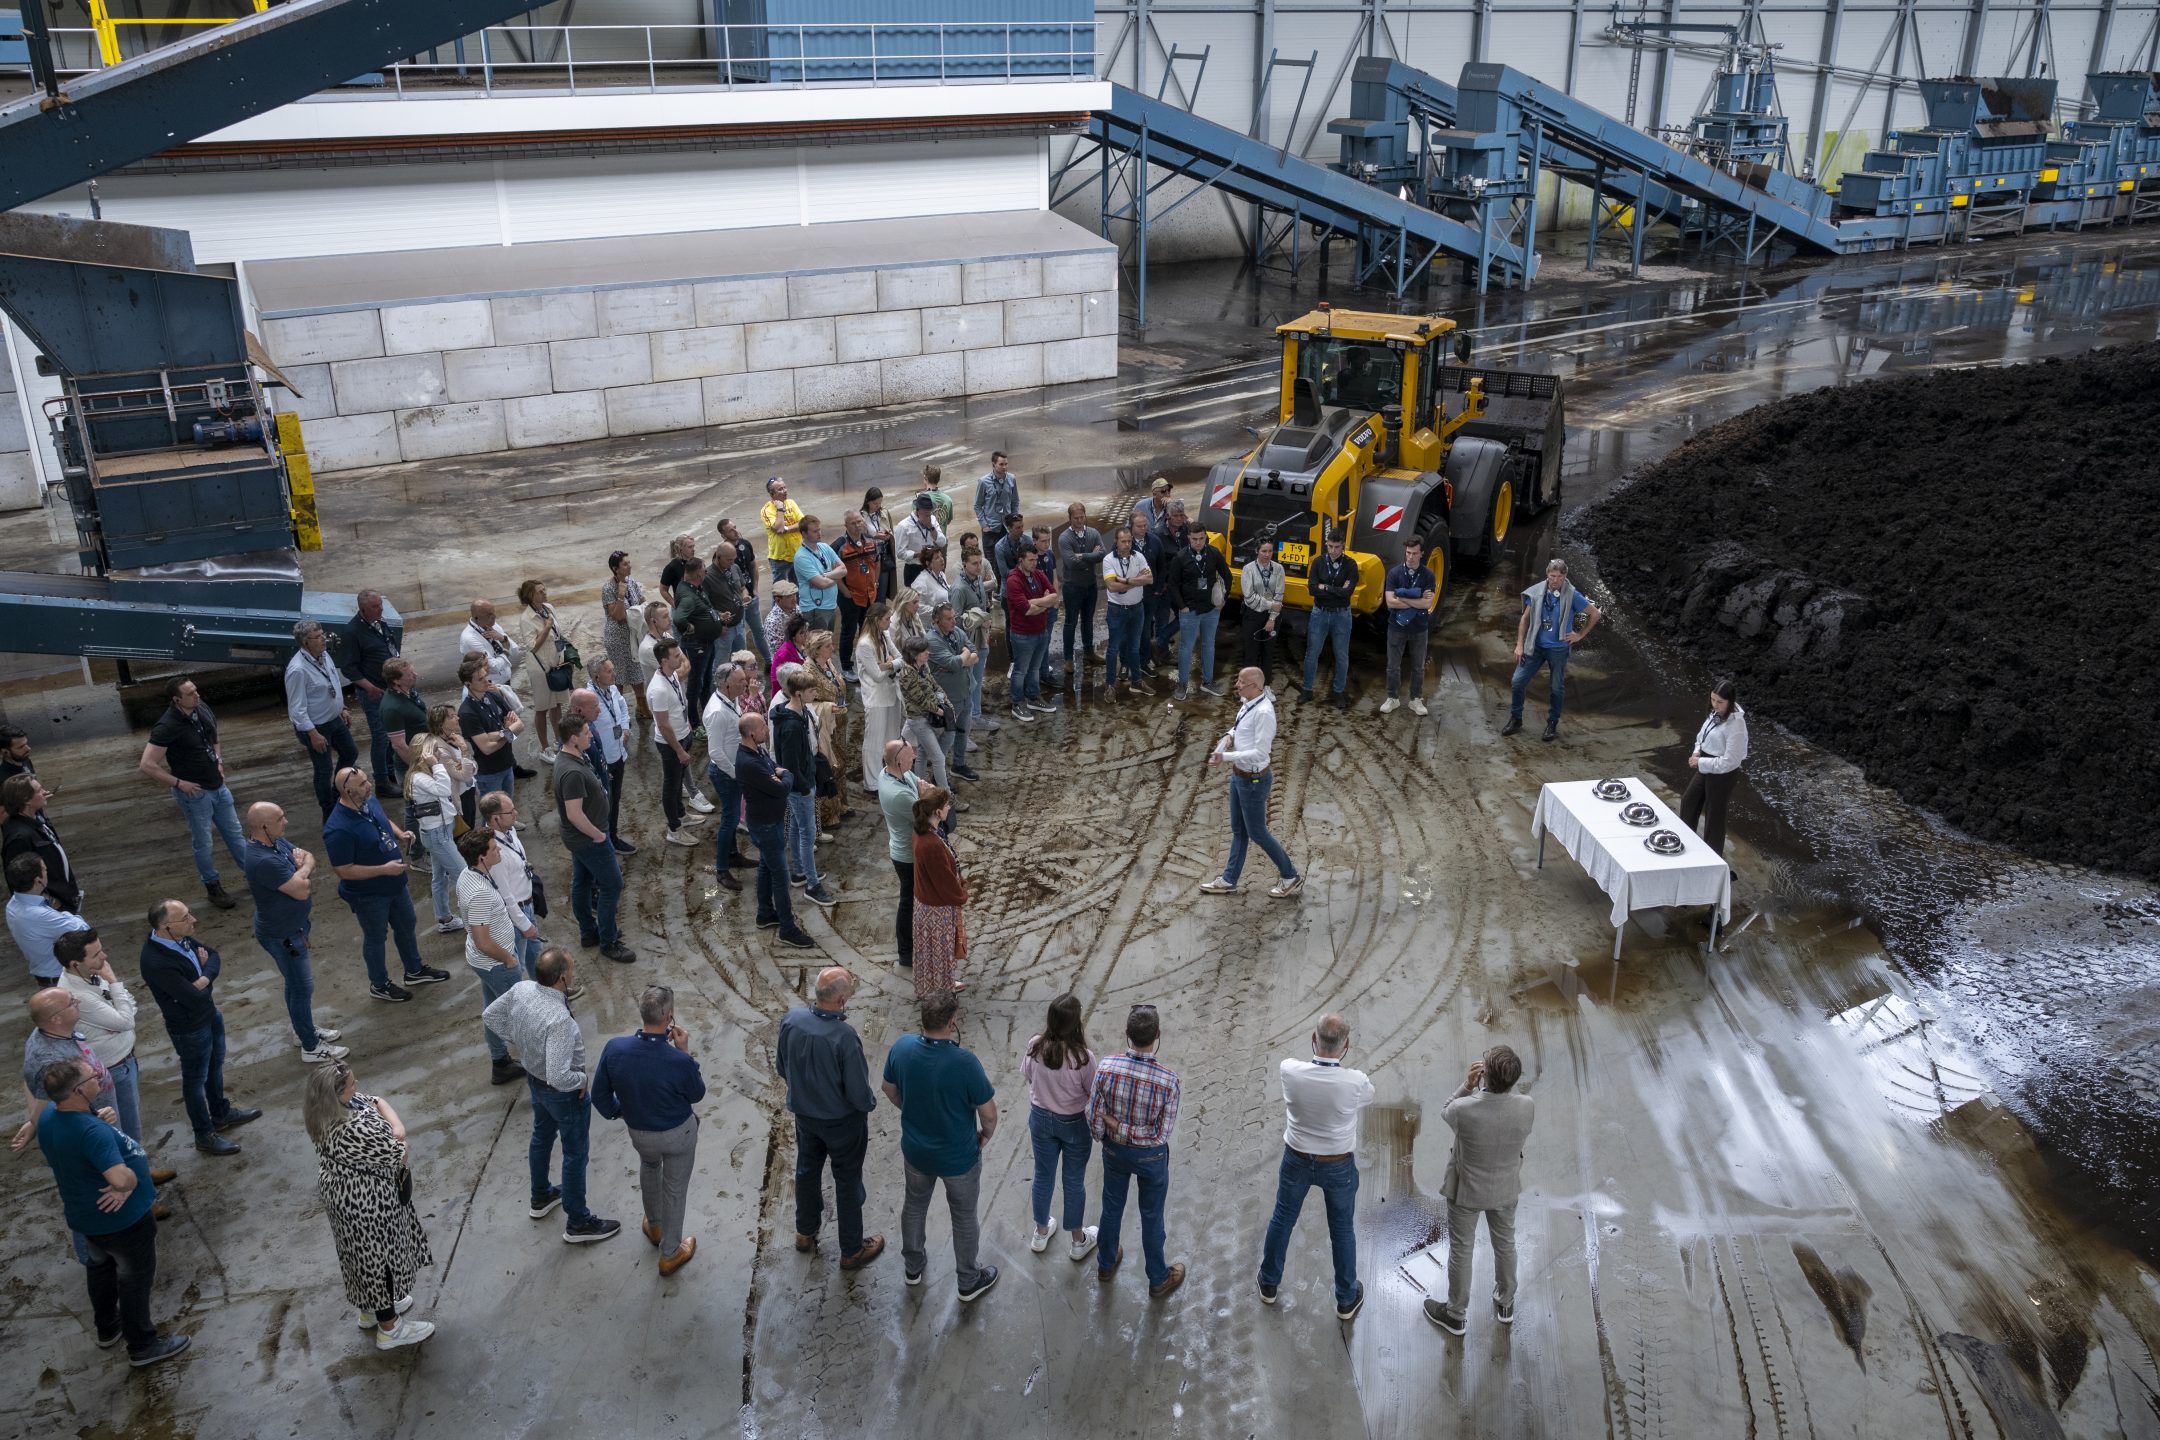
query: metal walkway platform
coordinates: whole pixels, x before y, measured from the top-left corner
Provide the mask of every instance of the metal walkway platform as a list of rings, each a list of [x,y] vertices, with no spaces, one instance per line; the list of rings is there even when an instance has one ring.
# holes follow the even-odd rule
[[[1398,297],[1442,255],[1454,256],[1510,285],[1525,285],[1537,266],[1533,251],[1321,165],[1193,114],[1174,104],[1114,84],[1112,108],[1095,114],[1086,133],[1104,158],[1100,176],[1104,233],[1112,219],[1131,220],[1138,229],[1141,320],[1145,320],[1145,247],[1148,227],[1209,186],[1288,218],[1294,227],[1310,225],[1353,242],[1357,250],[1357,283],[1386,282]],[[1116,208],[1111,203],[1110,156],[1114,153],[1130,157],[1136,167],[1126,183],[1131,200]],[[1151,211],[1151,198],[1161,187],[1181,178],[1199,182],[1195,189]],[[1085,178],[1053,198],[1053,206],[1086,186]],[[1161,179],[1149,180],[1149,166],[1169,172]],[[1077,169],[1078,154],[1060,177]]]

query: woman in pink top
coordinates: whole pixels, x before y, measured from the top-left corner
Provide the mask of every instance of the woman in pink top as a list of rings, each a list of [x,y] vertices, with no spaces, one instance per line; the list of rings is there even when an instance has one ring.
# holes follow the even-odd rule
[[[1081,1006],[1076,996],[1066,992],[1050,1002],[1044,1031],[1029,1040],[1021,1065],[1030,1103],[1030,1130],[1034,1154],[1032,1251],[1042,1253],[1055,1233],[1050,1224],[1050,1202],[1058,1168],[1062,1159],[1064,1189],[1063,1220],[1071,1238],[1070,1257],[1076,1263],[1085,1259],[1095,1247],[1098,1228],[1084,1225],[1086,1168],[1093,1146],[1085,1115],[1097,1068],[1097,1058],[1089,1048],[1083,1031]]]
[[[809,616],[799,613],[790,617],[785,628],[785,637],[780,645],[775,648],[770,675],[773,693],[777,695],[782,694],[782,678],[780,672],[785,666],[804,664],[805,657],[802,647],[803,636],[810,629]]]

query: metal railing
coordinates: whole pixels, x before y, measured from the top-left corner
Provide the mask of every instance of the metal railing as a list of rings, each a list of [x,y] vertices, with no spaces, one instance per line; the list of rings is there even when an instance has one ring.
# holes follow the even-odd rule
[[[88,9],[101,63],[108,66],[120,63],[123,57],[119,40],[121,27],[187,27],[198,28],[225,25],[243,17],[139,18],[112,15],[106,0],[88,0]],[[268,8],[269,0],[251,0],[253,13],[264,13]]]
[[[547,25],[515,20],[395,63],[352,84],[381,85],[398,96],[476,90],[482,93],[611,90],[715,89],[1094,79],[1096,65],[1094,22],[849,22],[786,24],[649,24]],[[103,0],[93,0],[93,29],[53,29],[57,65],[66,73],[83,73],[121,61],[116,26],[127,24],[217,25],[230,20],[138,22],[106,16]],[[89,51],[80,66],[68,61],[71,37]]]

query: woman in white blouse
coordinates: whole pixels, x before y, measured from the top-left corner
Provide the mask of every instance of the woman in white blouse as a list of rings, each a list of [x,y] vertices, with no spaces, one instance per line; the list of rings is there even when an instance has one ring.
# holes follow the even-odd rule
[[[455,823],[460,814],[459,797],[461,786],[472,783],[475,767],[455,747],[432,735],[418,746],[406,786],[420,842],[429,856],[431,893],[438,933],[455,933],[465,928],[452,907],[455,879],[466,868],[455,846]]]
[[[886,742],[900,738],[904,720],[896,669],[901,660],[890,632],[893,607],[888,601],[878,601],[870,608],[855,647],[857,681],[864,707],[864,733],[862,743],[864,789],[874,794],[884,762],[883,753]],[[912,591],[902,593],[912,602]]]
[[[1745,713],[1738,705],[1736,683],[1729,678],[1717,681],[1710,692],[1710,713],[1699,728],[1688,761],[1693,774],[1681,801],[1680,816],[1686,826],[1695,830],[1700,818],[1702,839],[1721,856],[1725,835],[1726,810],[1748,754],[1749,740]]]
[[[934,615],[938,605],[951,602],[952,594],[948,572],[948,557],[945,547],[934,547],[926,551],[931,560],[915,577],[910,587],[920,599],[920,614]]]

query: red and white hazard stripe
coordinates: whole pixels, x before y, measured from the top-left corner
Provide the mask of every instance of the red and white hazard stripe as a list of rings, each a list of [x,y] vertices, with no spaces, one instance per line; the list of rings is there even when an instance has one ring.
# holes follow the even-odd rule
[[[1392,505],[1381,505],[1376,508],[1374,518],[1374,529],[1384,532],[1400,532],[1405,512],[1405,507]]]
[[[1235,481],[1219,483],[1210,488],[1209,508],[1228,508],[1235,491]]]

